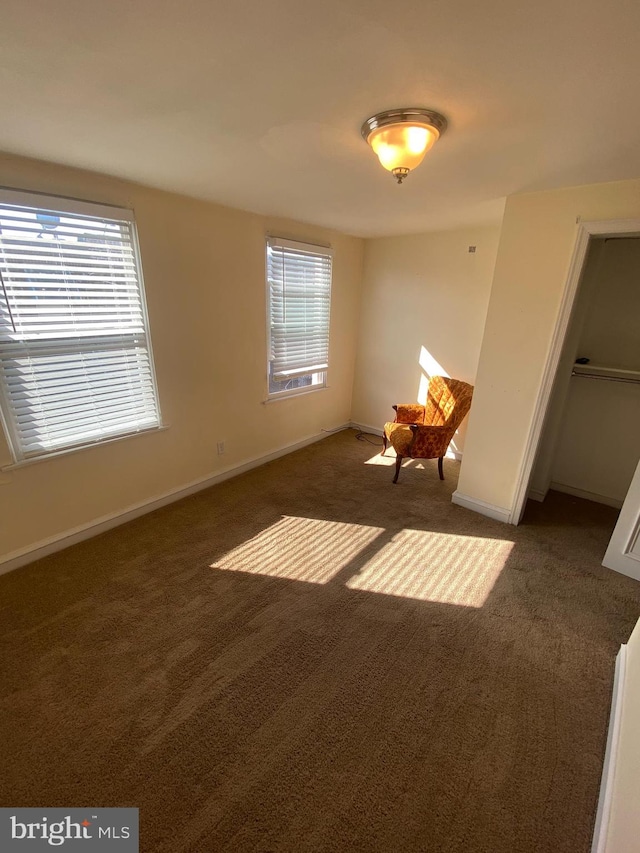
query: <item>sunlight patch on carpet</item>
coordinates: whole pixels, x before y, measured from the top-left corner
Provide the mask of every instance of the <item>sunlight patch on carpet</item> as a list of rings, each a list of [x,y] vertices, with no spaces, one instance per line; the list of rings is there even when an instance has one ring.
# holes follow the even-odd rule
[[[236,571],[321,584],[328,582],[383,532],[383,528],[323,520],[284,516],[280,521],[264,530],[256,536],[230,551],[210,567],[229,571]]]
[[[378,452],[366,461],[365,464],[370,465],[374,465],[385,466],[393,469],[395,465],[395,453],[392,448],[387,448],[387,455],[383,456]],[[422,463],[418,463],[423,467]]]
[[[347,582],[348,588],[422,600],[471,607],[482,607],[507,561],[514,545],[511,541],[407,529],[400,532],[368,561],[361,571]]]
[[[380,452],[367,459],[364,464],[388,467],[393,470],[396,462],[396,454],[392,447],[388,447],[386,455],[382,456]],[[430,468],[434,471],[437,478],[437,459],[426,460],[418,459],[411,459],[407,457],[403,461],[403,468],[408,467],[421,469]],[[447,449],[446,458],[455,459],[455,455],[452,449]]]

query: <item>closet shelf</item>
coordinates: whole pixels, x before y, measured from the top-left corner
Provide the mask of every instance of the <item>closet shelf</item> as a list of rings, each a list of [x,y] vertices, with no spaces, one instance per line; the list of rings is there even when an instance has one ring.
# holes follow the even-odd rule
[[[636,383],[640,384],[640,370],[625,369],[588,363],[590,364],[574,364],[572,368],[572,376],[594,379],[608,380],[622,382]]]

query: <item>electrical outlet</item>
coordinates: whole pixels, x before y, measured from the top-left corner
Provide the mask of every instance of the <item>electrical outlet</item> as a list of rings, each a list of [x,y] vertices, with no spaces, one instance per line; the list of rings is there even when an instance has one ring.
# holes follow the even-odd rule
[[[223,441],[218,441],[217,444],[217,451],[218,455],[220,455],[224,454],[225,450],[225,442]]]

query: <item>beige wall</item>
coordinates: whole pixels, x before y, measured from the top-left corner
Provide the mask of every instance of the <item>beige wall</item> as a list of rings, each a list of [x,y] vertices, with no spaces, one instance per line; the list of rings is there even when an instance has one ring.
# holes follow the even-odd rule
[[[575,378],[571,382],[564,410],[551,473],[551,487],[613,506],[621,507],[630,485],[640,454],[640,386]]]
[[[0,159],[0,185],[134,208],[137,220],[161,408],[168,429],[83,450],[0,473],[0,559],[68,531],[278,449],[349,421],[359,312],[363,241],[295,222],[271,219],[149,189],[107,177],[4,155]],[[328,389],[264,405],[266,393],[265,234],[332,244],[334,259]],[[4,436],[0,434],[0,466],[12,461]],[[216,441],[226,441],[226,454],[216,455]]]
[[[597,281],[587,309],[579,345],[579,355],[588,356],[593,364],[630,369],[640,371],[640,238],[631,237],[622,239],[605,239],[599,266]]]
[[[539,391],[575,243],[578,216],[584,221],[640,218],[640,180],[634,180],[512,196],[507,200],[479,365],[473,406],[471,412],[458,490],[464,496],[508,510],[512,507]]]
[[[375,239],[366,241],[364,281],[359,341],[352,413],[353,422],[381,429],[385,421],[392,419],[391,405],[401,402],[425,401],[425,376],[441,373],[474,383],[498,242],[500,225],[490,227],[480,227],[401,237]],[[458,452],[463,449],[465,424],[454,440]],[[476,246],[476,253],[469,253],[468,246]]]

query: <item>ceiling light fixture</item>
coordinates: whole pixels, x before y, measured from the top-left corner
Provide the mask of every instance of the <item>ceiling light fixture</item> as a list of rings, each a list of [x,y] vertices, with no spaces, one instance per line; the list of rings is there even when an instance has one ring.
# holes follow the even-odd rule
[[[444,132],[447,126],[447,121],[441,114],[427,109],[412,108],[383,111],[376,114],[365,121],[361,129],[362,136],[373,149],[383,167],[392,173],[400,184],[410,171],[421,163],[426,153]]]

